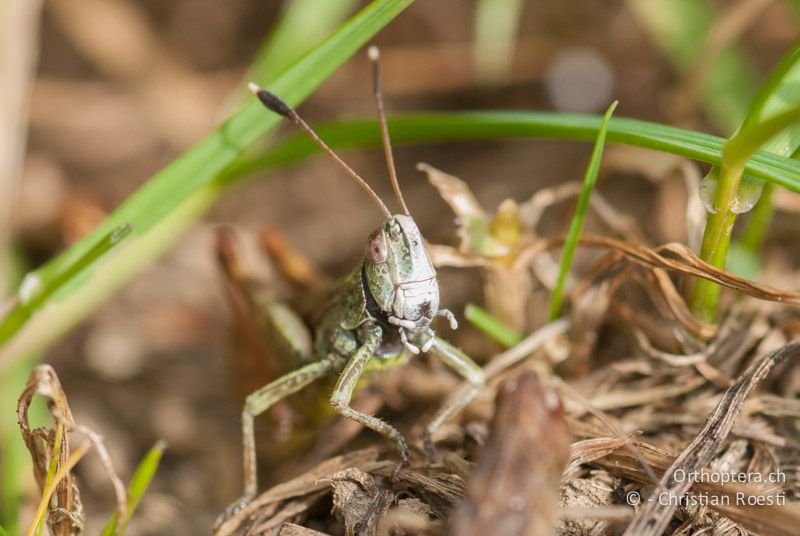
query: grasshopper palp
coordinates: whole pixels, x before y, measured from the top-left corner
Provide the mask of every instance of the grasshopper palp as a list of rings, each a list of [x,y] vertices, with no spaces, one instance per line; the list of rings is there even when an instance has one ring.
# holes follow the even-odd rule
[[[484,381],[482,369],[460,350],[437,336],[430,325],[435,316],[445,317],[453,330],[457,328],[456,318],[449,310],[441,308],[437,277],[422,236],[403,199],[395,171],[381,91],[377,48],[371,47],[368,53],[374,68],[374,90],[378,108],[382,139],[393,190],[403,210],[403,214],[392,214],[372,188],[328,147],[294,109],[269,92],[251,83],[251,90],[267,108],[291,120],[304,131],[349,175],[365,190],[384,214],[386,220],[370,234],[364,257],[351,272],[334,286],[328,307],[314,315],[318,320],[304,337],[290,337],[284,327],[288,321],[295,333],[302,320],[281,303],[267,304],[276,314],[265,316],[276,325],[271,331],[280,339],[278,346],[287,350],[299,367],[249,395],[242,413],[244,464],[244,496],[224,512],[218,523],[223,522],[255,497],[257,490],[255,443],[253,431],[253,418],[266,411],[276,403],[318,379],[331,374],[339,375],[329,402],[336,412],[379,433],[396,445],[400,458],[395,475],[410,462],[407,441],[397,429],[376,417],[359,412],[349,406],[357,384],[364,373],[404,363],[413,355],[430,351],[473,386],[465,396],[441,408],[425,430],[424,443],[428,454],[432,455],[431,435],[448,417],[468,404]]]

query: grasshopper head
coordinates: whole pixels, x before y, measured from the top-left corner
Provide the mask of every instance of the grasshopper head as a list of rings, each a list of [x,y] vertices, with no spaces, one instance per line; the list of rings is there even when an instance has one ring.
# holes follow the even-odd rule
[[[425,332],[439,308],[439,290],[435,270],[425,248],[422,237],[417,226],[412,218],[406,215],[394,215],[371,234],[368,241],[365,268],[365,275],[369,290],[381,310],[386,313],[393,324],[404,327],[414,333]]]

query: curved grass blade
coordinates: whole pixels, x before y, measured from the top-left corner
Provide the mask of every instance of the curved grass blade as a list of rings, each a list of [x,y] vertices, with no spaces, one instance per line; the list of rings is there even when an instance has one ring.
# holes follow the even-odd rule
[[[260,137],[276,125],[280,117],[264,112],[260,104],[253,99],[209,136],[156,175],[125,202],[94,232],[34,273],[46,289],[63,274],[68,272],[112,230],[126,222],[134,227],[124,249],[107,253],[79,270],[77,274],[58,285],[58,289],[30,311],[25,313],[18,304],[0,323],[0,365],[13,356],[20,356],[43,348],[89,314],[107,297],[167,249],[171,243],[219,197],[222,187],[217,181],[219,174]],[[413,0],[375,0],[279,76],[268,88],[294,106],[304,99],[369,39],[409,5]]]
[[[566,280],[578,242],[588,207],[591,194],[595,186],[604,149],[609,120],[619,102],[615,101],[610,105],[605,114],[595,143],[589,164],[584,178],[582,190],[577,202],[575,213],[571,221],[564,246],[557,281],[551,296],[550,307],[550,321],[554,320],[560,316],[563,303],[563,291]]]
[[[10,534],[21,534],[19,515],[24,493],[24,483],[33,470],[33,463],[20,433],[16,412],[5,411],[0,413],[0,522]],[[16,406],[19,396],[27,383],[30,369],[38,363],[39,355],[29,355],[17,360],[11,365],[0,372],[0,408],[11,408]],[[12,249],[9,259],[10,263],[4,274],[8,279],[8,288],[14,288],[18,286],[21,278],[25,271],[25,262],[20,254]],[[44,402],[34,404],[28,409],[31,422],[44,423],[49,415]]]
[[[751,104],[748,112],[739,129],[749,128],[785,111],[800,105],[800,44],[797,44],[779,63],[771,72]],[[800,125],[791,125],[762,145],[762,149],[784,156],[790,156],[800,145]]]
[[[526,137],[591,141],[595,140],[602,121],[601,116],[518,110],[466,112],[438,112],[397,115],[389,120],[394,144]],[[675,154],[706,163],[719,164],[725,139],[712,135],[645,121],[615,117],[608,124],[607,141]],[[258,172],[295,163],[317,152],[317,147],[303,136],[293,135],[260,156],[236,161],[223,175],[220,181],[228,184]],[[380,145],[380,136],[376,121],[371,120],[346,121],[315,124],[315,129],[333,148],[362,147],[376,147]],[[757,151],[745,165],[746,173],[800,193],[800,162],[763,151]]]
[[[62,480],[89,450],[89,445],[84,444],[80,446],[74,451],[70,455],[66,461],[53,476],[52,480],[44,489],[32,522],[27,531],[25,536],[32,536],[37,533],[43,525],[47,510],[47,506],[54,491],[59,482]]]

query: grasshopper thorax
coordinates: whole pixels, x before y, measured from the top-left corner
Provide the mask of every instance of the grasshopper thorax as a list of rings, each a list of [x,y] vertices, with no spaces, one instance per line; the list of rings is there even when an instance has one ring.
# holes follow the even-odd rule
[[[427,331],[430,323],[439,310],[439,289],[435,270],[425,247],[420,231],[412,218],[406,215],[394,215],[370,235],[368,242],[364,269],[364,273],[368,289],[381,311],[385,313],[392,324],[403,327],[414,333],[421,333]]]

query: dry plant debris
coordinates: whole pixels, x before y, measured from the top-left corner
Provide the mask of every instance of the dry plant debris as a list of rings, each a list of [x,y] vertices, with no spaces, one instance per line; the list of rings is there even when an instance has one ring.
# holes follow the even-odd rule
[[[69,470],[87,450],[88,446],[83,446],[71,453],[68,433],[77,432],[88,440],[90,445],[94,446],[111,481],[115,492],[119,519],[124,519],[127,507],[126,489],[115,472],[101,436],[87,427],[75,423],[64,392],[53,368],[48,365],[37,365],[31,372],[26,385],[19,399],[17,412],[22,436],[33,460],[34,474],[38,486],[43,495],[42,502],[47,504],[46,522],[52,534],[57,536],[83,533],[83,510],[77,483]],[[48,407],[54,421],[54,427],[42,427],[31,429],[28,417],[28,411],[34,395],[46,397]]]
[[[689,475],[700,474],[718,451],[722,442],[726,439],[743,408],[744,402],[749,393],[758,385],[775,366],[784,360],[794,358],[800,353],[800,342],[793,342],[773,352],[761,360],[754,363],[739,378],[736,383],[725,392],[722,399],[708,418],[702,430],[695,438],[681,453],[666,472],[653,491],[649,500],[627,528],[625,535],[656,536],[663,533],[679,503],[670,500],[662,501],[660,497],[679,498],[686,494],[693,482],[691,478],[678,478],[678,474]]]
[[[334,514],[343,522],[346,534],[371,535],[390,533],[396,527],[410,526],[438,532],[441,526],[441,521],[463,493],[463,480],[443,467],[412,469],[403,473],[396,484],[390,484],[394,463],[390,460],[379,460],[379,451],[373,448],[357,451],[329,459],[301,475],[265,491],[243,510],[220,526],[215,535],[278,534],[284,521],[300,518],[323,497],[332,495]]]

